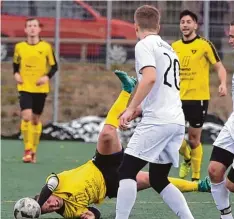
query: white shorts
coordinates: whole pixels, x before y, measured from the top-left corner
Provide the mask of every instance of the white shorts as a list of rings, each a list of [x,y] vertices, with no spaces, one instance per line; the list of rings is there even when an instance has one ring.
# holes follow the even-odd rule
[[[174,167],[178,167],[179,161],[179,150],[183,141],[185,133],[185,127],[181,125],[175,124],[171,124],[151,125],[139,123],[136,128],[132,137],[131,138],[125,151],[125,153],[149,162],[152,163],[165,164],[172,163]]]
[[[231,115],[220,132],[217,138],[213,144],[214,146],[219,147],[228,151],[234,154],[234,113],[231,114]]]

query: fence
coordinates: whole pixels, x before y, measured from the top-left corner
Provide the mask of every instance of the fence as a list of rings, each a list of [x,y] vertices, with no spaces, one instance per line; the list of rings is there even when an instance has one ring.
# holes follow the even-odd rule
[[[58,112],[58,121],[67,121],[80,116],[93,114],[98,115],[105,114],[117,93],[120,85],[116,82],[112,82],[113,79],[110,74],[105,68],[112,65],[112,68],[117,67],[128,71],[134,75],[134,47],[136,40],[133,23],[133,15],[136,8],[141,5],[146,4],[154,5],[159,8],[162,14],[161,25],[161,34],[163,38],[170,42],[180,38],[179,23],[179,14],[182,9],[190,9],[194,11],[198,14],[200,27],[199,33],[209,35],[219,52],[226,66],[231,69],[230,47],[227,44],[226,33],[230,19],[234,19],[234,1],[211,1],[207,11],[203,10],[204,6],[204,2],[190,1],[113,1],[111,7],[107,7],[107,1],[77,1],[61,1],[60,7],[60,57],[61,63],[59,84],[55,85],[52,82],[52,91],[47,99],[47,102],[43,118],[45,123],[52,119],[54,112]],[[56,2],[50,1],[3,1],[2,6],[1,59],[6,62],[2,62],[2,131],[6,134],[11,133],[18,129],[19,119],[19,113],[17,95],[15,84],[11,84],[13,80],[11,64],[7,61],[11,62],[14,45],[17,42],[24,39],[24,26],[25,18],[31,16],[38,17],[43,25],[42,37],[52,43],[54,43],[54,39],[56,23]],[[110,36],[107,35],[108,14],[112,18]],[[53,105],[56,96],[58,103],[58,107],[54,110]],[[107,39],[110,38],[110,47],[107,51]],[[205,16],[210,18],[209,23],[204,22]],[[58,95],[54,95],[55,87],[59,91]]]

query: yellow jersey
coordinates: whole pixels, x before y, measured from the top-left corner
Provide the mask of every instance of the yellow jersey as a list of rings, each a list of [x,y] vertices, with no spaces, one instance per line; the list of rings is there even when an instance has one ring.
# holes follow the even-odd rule
[[[210,64],[214,64],[220,61],[217,53],[212,43],[206,39],[199,36],[196,36],[193,40],[187,41],[179,40],[173,43],[172,46],[179,58],[180,64],[180,94],[181,100],[210,100],[209,80],[209,76]]]
[[[25,41],[16,44],[14,52],[13,61],[14,64],[19,65],[19,72],[23,80],[23,84],[17,84],[18,91],[24,91],[32,93],[49,93],[49,83],[39,86],[36,85],[37,80],[41,77],[47,74],[52,66],[57,65],[53,50],[50,44],[44,41],[40,40],[36,45],[29,44]]]
[[[62,172],[57,175],[59,182],[58,186],[53,192],[53,194],[63,199],[64,201],[64,211],[62,214],[63,217],[68,218],[77,218],[82,214],[87,211],[90,204],[97,204],[101,203],[104,199],[106,195],[106,188],[105,181],[102,174],[99,169],[95,166],[91,160],[83,165],[74,169]],[[47,182],[50,177],[50,175],[47,179]]]

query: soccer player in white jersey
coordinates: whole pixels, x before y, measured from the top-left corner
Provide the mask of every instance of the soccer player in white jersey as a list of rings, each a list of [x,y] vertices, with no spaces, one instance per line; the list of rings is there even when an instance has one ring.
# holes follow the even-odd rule
[[[140,41],[137,44],[135,48],[136,70],[139,83],[135,94],[127,109],[120,115],[120,125],[122,129],[127,128],[129,122],[134,116],[142,111],[142,120],[137,126],[125,152],[123,162],[120,168],[120,178],[116,208],[116,219],[128,219],[136,198],[137,191],[136,174],[149,162],[149,173],[150,183],[153,189],[160,194],[164,201],[180,219],[194,219],[192,215],[185,199],[181,192],[173,185],[169,182],[167,177],[172,165],[178,168],[179,156],[179,149],[184,137],[185,131],[185,120],[181,105],[179,90],[179,63],[178,58],[171,46],[161,39],[158,34],[160,27],[160,14],[158,10],[152,6],[144,5],[137,9],[134,16],[136,34]]]
[[[225,125],[219,134],[213,145],[214,147],[211,156],[210,163],[208,169],[209,175],[212,183],[211,186],[211,192],[217,208],[221,214],[221,219],[233,219],[231,207],[229,197],[229,193],[234,191],[234,75],[233,73],[232,87],[233,111]],[[234,48],[234,21],[230,23],[229,34],[229,44]],[[232,165],[228,174],[226,178],[225,177],[226,170]]]

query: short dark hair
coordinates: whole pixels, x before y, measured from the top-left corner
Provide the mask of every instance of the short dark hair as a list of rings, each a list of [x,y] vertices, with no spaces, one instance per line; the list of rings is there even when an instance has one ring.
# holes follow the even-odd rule
[[[180,15],[180,20],[185,16],[190,16],[194,22],[195,20],[196,24],[198,22],[198,18],[196,14],[193,12],[189,10],[185,10],[181,12]]]
[[[134,16],[135,20],[135,21],[139,26],[142,29],[153,30],[157,30],[159,29],[160,17],[160,13],[158,9],[152,6],[148,5],[144,5],[136,9]]]
[[[42,28],[42,25],[38,19],[33,17],[30,17],[26,19],[25,23],[25,27],[26,27],[28,22],[31,21],[36,20],[38,23],[40,28],[41,26]]]
[[[234,26],[234,19],[232,22],[231,20],[230,26]]]

